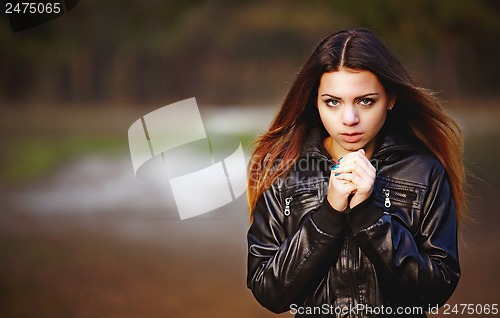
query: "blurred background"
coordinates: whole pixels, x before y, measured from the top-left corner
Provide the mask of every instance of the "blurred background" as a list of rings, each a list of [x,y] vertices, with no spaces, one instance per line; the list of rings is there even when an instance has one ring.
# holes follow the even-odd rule
[[[469,176],[470,219],[462,223],[461,260],[464,275],[450,303],[494,304],[500,302],[498,287],[500,258],[497,198],[500,188],[499,109],[500,85],[500,2],[491,0],[459,1],[288,1],[162,1],[84,0],[64,15],[45,24],[13,34],[5,15],[0,22],[0,237],[0,317],[273,317],[260,307],[246,287],[246,235],[248,216],[245,196],[218,210],[181,222],[168,186],[140,182],[135,178],[128,150],[127,129],[136,119],[158,108],[191,97],[196,97],[207,131],[229,134],[240,138],[247,153],[253,139],[265,130],[298,71],[318,41],[329,34],[345,28],[366,27],[376,32],[390,45],[419,84],[437,91],[447,111],[460,123],[466,139],[465,156]]]

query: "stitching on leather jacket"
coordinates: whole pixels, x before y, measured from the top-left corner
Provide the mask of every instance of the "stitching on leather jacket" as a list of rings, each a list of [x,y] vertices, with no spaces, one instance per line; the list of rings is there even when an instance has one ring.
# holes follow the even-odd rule
[[[374,197],[375,201],[381,203],[386,209],[390,209],[394,205],[421,210],[424,196],[426,191],[426,187],[404,181],[381,176],[378,176],[374,186]]]
[[[305,177],[301,179],[292,178],[293,182],[290,182],[287,187],[282,188],[282,198],[283,213],[286,217],[291,214],[294,206],[299,206],[302,208],[314,208],[320,205],[323,200],[322,196],[324,195],[325,189],[323,188],[327,187],[327,183],[324,178],[309,178]],[[281,183],[282,187],[285,183]]]

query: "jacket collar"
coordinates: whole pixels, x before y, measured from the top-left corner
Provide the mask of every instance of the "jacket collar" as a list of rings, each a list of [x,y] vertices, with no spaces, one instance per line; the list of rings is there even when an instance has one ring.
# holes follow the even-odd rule
[[[323,141],[325,137],[322,133],[322,129],[319,127],[314,127],[307,136],[305,141],[303,144],[301,152],[301,157],[308,156],[323,158],[331,161],[332,159],[330,155],[326,149],[323,145]]]

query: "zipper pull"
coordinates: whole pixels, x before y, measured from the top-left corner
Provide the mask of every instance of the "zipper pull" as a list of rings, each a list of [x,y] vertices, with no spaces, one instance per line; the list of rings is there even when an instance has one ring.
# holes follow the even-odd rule
[[[391,202],[389,197],[390,193],[390,191],[388,189],[384,188],[383,187],[382,191],[385,197],[384,204],[385,207],[388,208],[391,206]]]
[[[285,198],[285,205],[284,214],[285,216],[289,216],[290,214],[290,204],[292,200],[292,199],[291,195],[290,197]]]

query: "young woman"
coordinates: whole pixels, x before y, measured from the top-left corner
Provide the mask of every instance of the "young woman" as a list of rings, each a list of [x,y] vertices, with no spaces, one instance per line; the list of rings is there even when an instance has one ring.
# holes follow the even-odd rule
[[[445,303],[453,293],[460,276],[457,242],[457,223],[465,201],[462,156],[463,139],[458,125],[444,113],[440,105],[429,91],[416,86],[396,57],[377,36],[364,28],[335,33],[321,41],[299,73],[270,128],[258,141],[249,166],[248,195],[252,221],[248,234],[248,286],[261,304],[275,313],[288,311],[299,316],[369,317],[395,316],[425,317],[424,311],[434,310]]]

